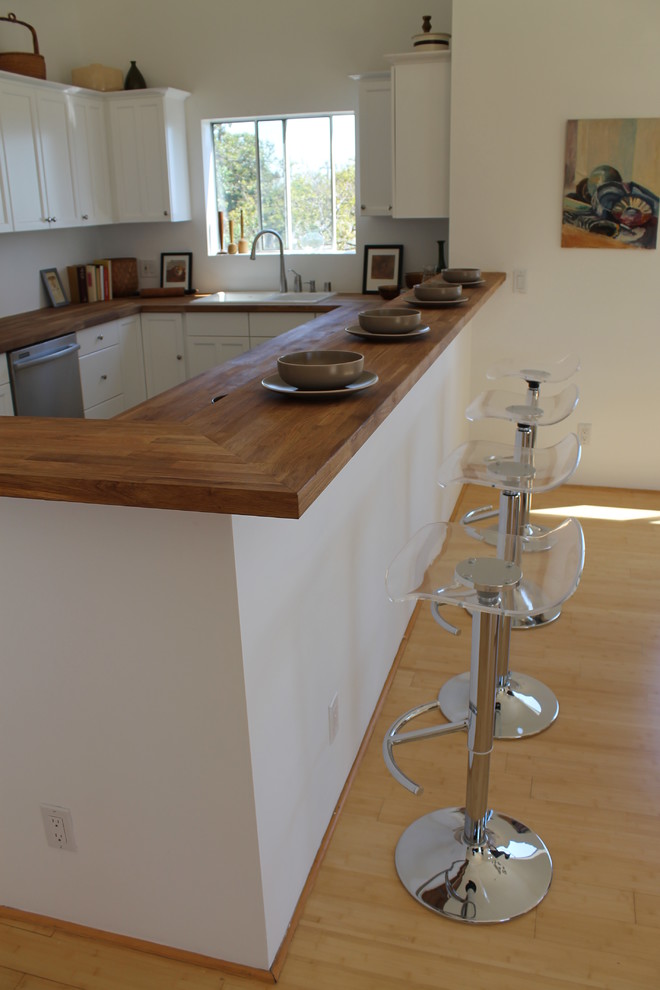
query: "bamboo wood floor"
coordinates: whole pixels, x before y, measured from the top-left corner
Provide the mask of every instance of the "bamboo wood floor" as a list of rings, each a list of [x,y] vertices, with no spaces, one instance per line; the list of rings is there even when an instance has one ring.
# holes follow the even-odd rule
[[[656,517],[621,520],[581,517],[586,538],[586,564],[582,583],[557,622],[545,628],[513,635],[512,666],[546,682],[560,697],[560,717],[543,735],[495,744],[490,793],[494,808],[515,815],[539,832],[553,854],[554,876],[549,894],[535,911],[503,925],[472,927],[436,917],[413,900],[396,879],[392,851],[409,822],[438,806],[463,804],[466,763],[464,734],[408,746],[399,758],[406,771],[426,785],[424,795],[415,798],[391,779],[381,759],[381,740],[392,719],[410,707],[432,698],[446,678],[468,667],[469,635],[450,637],[437,628],[427,608],[417,610],[401,650],[397,672],[293,939],[278,983],[285,990],[428,990],[446,986],[476,990],[658,990],[660,983],[660,731],[660,493],[565,487],[534,500],[534,507],[594,506],[654,511]],[[190,990],[262,990],[264,983],[61,932],[46,925],[4,920],[0,924],[0,990]],[[462,498],[461,511],[486,501],[479,489],[468,489]],[[463,628],[468,631],[469,618],[452,610]]]

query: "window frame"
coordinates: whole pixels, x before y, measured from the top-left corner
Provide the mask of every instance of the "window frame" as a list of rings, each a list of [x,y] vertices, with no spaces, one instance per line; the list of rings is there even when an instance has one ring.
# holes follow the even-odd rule
[[[213,127],[218,124],[255,123],[255,153],[257,168],[257,178],[258,216],[262,223],[261,178],[259,139],[259,122],[281,121],[283,125],[283,148],[285,168],[285,205],[287,220],[286,241],[290,244],[292,231],[292,216],[290,194],[290,176],[286,137],[287,122],[291,120],[329,118],[330,184],[333,247],[319,251],[285,247],[286,253],[301,256],[349,256],[357,254],[357,112],[353,109],[275,114],[262,114],[255,116],[217,116],[201,120],[202,132],[203,163],[207,229],[207,248],[209,256],[219,255],[219,240],[215,154]],[[337,200],[336,167],[334,152],[334,117],[352,117],[354,136],[354,218],[356,237],[352,250],[344,251],[337,250]],[[260,249],[265,253],[276,253],[274,249],[268,250],[263,241]],[[225,249],[226,253],[227,222],[225,218]]]

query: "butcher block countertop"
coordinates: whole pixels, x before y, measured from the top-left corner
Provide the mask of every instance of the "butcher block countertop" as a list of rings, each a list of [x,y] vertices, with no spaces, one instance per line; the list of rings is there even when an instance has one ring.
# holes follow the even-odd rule
[[[485,285],[463,290],[469,301],[461,306],[422,310],[423,323],[430,327],[430,333],[408,341],[370,342],[346,333],[347,326],[357,323],[357,313],[364,308],[401,305],[402,297],[386,305],[376,296],[337,296],[310,308],[310,322],[159,395],[110,420],[47,419],[27,417],[0,417],[0,496],[290,518],[300,517],[504,281],[504,273],[484,273]],[[353,394],[326,398],[302,398],[275,394],[262,386],[261,379],[276,372],[276,358],[284,352],[316,348],[357,350],[365,355],[365,369],[378,375],[378,384]],[[181,299],[156,300],[136,299],[50,310],[0,320],[0,350],[9,350],[48,337],[143,311],[188,311]],[[236,306],[235,310],[268,310],[269,306]]]

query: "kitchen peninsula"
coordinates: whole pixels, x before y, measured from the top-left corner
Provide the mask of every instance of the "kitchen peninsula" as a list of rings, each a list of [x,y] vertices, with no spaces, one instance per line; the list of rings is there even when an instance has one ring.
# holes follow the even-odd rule
[[[372,299],[339,296],[310,322],[108,421],[11,419],[0,420],[0,511],[3,524],[2,620],[4,714],[0,726],[3,835],[13,850],[0,869],[5,906],[267,971],[272,966],[405,630],[410,610],[387,601],[384,568],[417,527],[451,512],[455,491],[442,495],[434,479],[441,458],[463,437],[468,385],[470,325],[505,278],[492,272],[462,306],[426,311],[431,332],[410,342],[366,342],[347,335],[345,328]],[[319,347],[361,350],[379,382],[365,391],[339,399],[298,399],[274,395],[260,385],[282,351]],[[46,846],[38,806],[44,802],[71,809],[77,849],[68,854]],[[339,730],[330,743],[327,707],[338,697]],[[135,300],[117,306],[173,305]]]

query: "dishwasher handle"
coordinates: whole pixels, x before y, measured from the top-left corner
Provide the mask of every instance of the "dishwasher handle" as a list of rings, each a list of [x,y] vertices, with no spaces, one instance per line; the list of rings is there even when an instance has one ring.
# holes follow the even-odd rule
[[[55,351],[50,352],[46,354],[34,357],[28,357],[15,360],[12,362],[14,370],[19,370],[49,362],[56,360],[80,350],[80,344],[74,343]]]

